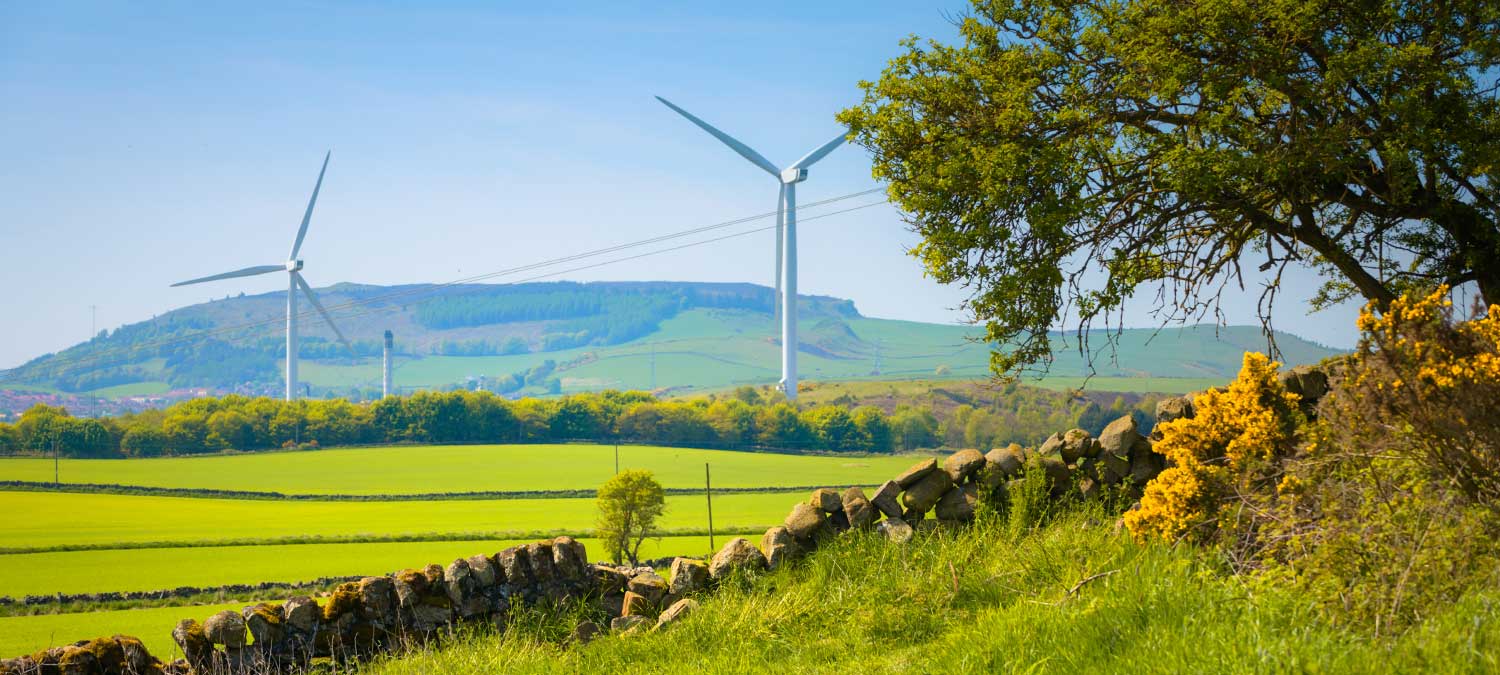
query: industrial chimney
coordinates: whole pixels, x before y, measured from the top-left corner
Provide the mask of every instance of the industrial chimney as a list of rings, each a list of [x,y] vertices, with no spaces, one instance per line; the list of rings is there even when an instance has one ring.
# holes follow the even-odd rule
[[[383,376],[382,382],[383,386],[383,397],[390,397],[394,393],[392,389],[393,336],[393,334],[389,329],[384,332],[384,343]]]

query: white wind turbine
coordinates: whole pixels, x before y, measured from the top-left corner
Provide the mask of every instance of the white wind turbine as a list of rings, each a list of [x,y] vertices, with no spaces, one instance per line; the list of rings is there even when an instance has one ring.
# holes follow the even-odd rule
[[[289,278],[286,324],[286,383],[285,398],[289,401],[296,400],[298,391],[297,358],[298,350],[298,322],[297,293],[299,289],[306,295],[307,299],[328,324],[343,345],[353,354],[352,348],[301,274],[304,264],[297,257],[305,237],[331,153],[329,150],[323,164],[287,261],[282,264],[256,266],[172,284],[176,287],[232,278],[254,276],[280,271],[288,272]]]
[[[776,273],[776,296],[775,311],[782,329],[782,377],[780,385],[788,399],[795,400],[797,393],[797,261],[796,236],[796,184],[806,180],[808,173],[807,169],[846,141],[847,131],[804,156],[788,167],[780,169],[754,150],[662,97],[656,96],[658,100],[722,142],[744,158],[777,178],[780,185],[777,214]]]

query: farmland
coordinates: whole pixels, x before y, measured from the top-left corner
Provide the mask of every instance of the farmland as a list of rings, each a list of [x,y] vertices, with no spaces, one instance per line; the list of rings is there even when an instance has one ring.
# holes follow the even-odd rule
[[[126,460],[63,460],[57,465],[62,482],[103,483],[148,487],[367,496],[360,500],[248,499],[37,491],[0,491],[0,513],[9,515],[0,528],[0,582],[0,596],[145,591],[186,586],[205,588],[263,582],[305,582],[324,577],[378,574],[500,549],[559,533],[578,535],[594,560],[608,557],[601,543],[588,537],[598,513],[592,497],[390,500],[379,495],[496,491],[592,490],[614,473],[614,447],[590,445],[486,445],[482,446],[409,446]],[[777,486],[876,484],[912,464],[913,456],[810,456],[622,445],[620,468],[649,468],[668,487],[701,488],[705,462],[713,466],[715,487],[769,488],[773,491],[717,494],[713,498],[714,528],[720,544],[734,534],[759,531],[781,520],[800,492],[774,491]],[[97,634],[129,633],[141,636],[155,654],[172,655],[169,630],[181,617],[200,617],[263,598],[247,598],[223,605],[136,608],[0,617],[0,653],[20,653]],[[707,501],[701,494],[670,495],[659,527],[670,536],[646,541],[642,557],[708,554]],[[54,466],[50,459],[0,459],[0,480],[51,482]]]
[[[0,525],[0,547],[38,549],[64,546],[157,543],[183,545],[245,539],[363,535],[375,537],[431,533],[574,532],[593,528],[596,512],[594,499],[539,499],[390,502],[321,502],[205,499],[56,493],[0,492],[0,513],[27,514]],[[722,529],[763,527],[781,520],[789,504],[801,495],[782,493],[741,493],[714,496],[715,526]],[[703,496],[670,496],[660,525],[666,529],[706,528],[707,505]]]
[[[100,483],[158,487],[281,492],[287,494],[417,494],[451,492],[593,489],[614,473],[614,447],[602,445],[471,445],[463,446],[411,446],[128,460],[61,460],[58,475],[64,483]],[[877,483],[912,463],[908,456],[806,456],[625,445],[620,447],[620,468],[650,469],[665,487],[702,487],[705,462],[713,467],[715,487],[805,486],[826,483]],[[0,458],[0,480],[52,482],[54,461],[38,458]]]

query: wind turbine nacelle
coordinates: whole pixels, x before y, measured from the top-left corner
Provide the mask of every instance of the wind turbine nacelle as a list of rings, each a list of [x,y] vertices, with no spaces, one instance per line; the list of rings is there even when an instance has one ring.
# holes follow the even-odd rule
[[[286,270],[289,272],[298,272],[302,270],[304,266],[304,262],[301,260],[291,260],[286,263]]]
[[[785,184],[793,184],[807,180],[808,172],[806,168],[794,168],[783,169],[780,175],[781,181]]]

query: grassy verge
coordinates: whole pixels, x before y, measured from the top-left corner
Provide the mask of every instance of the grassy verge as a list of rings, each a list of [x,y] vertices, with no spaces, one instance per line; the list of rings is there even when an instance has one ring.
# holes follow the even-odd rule
[[[412,673],[692,672],[737,673],[917,672],[970,673],[1175,672],[1230,673],[1297,672],[1495,672],[1500,663],[1500,593],[1482,589],[1409,633],[1381,640],[1330,626],[1293,595],[1276,588],[1246,586],[1188,547],[1138,546],[1113,529],[1113,518],[1096,508],[1067,513],[1043,529],[1018,533],[1003,522],[922,536],[905,546],[892,546],[872,535],[843,537],[800,564],[747,585],[724,588],[697,613],[668,631],[625,637],[606,637],[581,647],[560,647],[572,617],[547,621],[533,616],[502,633],[474,628],[448,644],[373,663],[368,672],[384,675]]]

